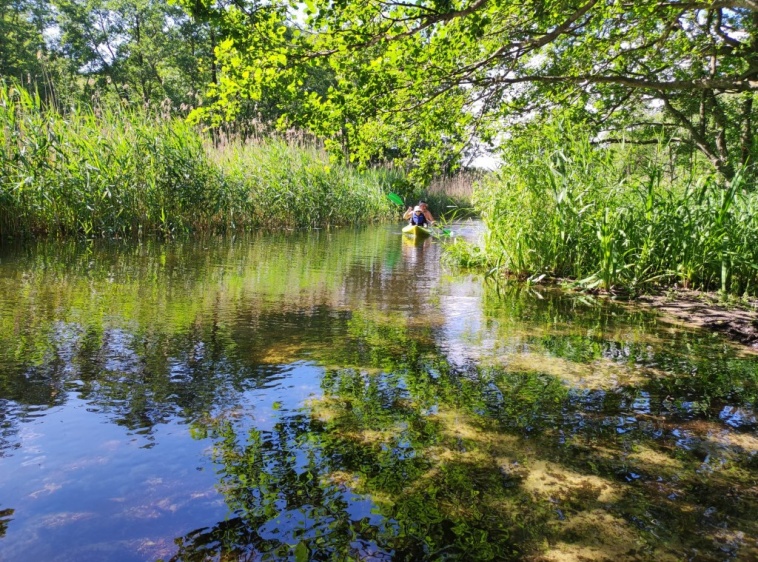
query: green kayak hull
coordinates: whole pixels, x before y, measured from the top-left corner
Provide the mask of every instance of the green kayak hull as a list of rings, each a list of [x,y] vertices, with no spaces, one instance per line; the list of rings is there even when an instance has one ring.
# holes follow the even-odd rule
[[[401,230],[405,234],[420,237],[430,236],[432,234],[430,230],[426,228],[420,226],[414,225],[407,225]]]

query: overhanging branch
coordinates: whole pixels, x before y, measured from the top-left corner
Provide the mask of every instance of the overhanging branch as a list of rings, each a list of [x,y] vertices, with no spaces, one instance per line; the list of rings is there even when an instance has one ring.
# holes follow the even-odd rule
[[[716,79],[708,78],[688,80],[658,81],[618,76],[598,76],[594,75],[560,76],[530,75],[532,76],[504,77],[499,77],[487,79],[489,83],[505,85],[524,83],[542,83],[551,84],[562,83],[585,84],[606,84],[619,85],[631,88],[671,92],[671,91],[704,90],[727,92],[746,92],[758,90],[758,81],[745,78],[728,78]]]

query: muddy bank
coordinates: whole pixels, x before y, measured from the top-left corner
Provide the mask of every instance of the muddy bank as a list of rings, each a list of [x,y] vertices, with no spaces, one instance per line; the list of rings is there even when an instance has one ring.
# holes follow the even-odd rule
[[[676,321],[722,333],[731,339],[751,349],[758,351],[758,300],[742,301],[737,304],[725,303],[719,300],[717,295],[687,290],[680,290],[664,295],[651,295],[638,298],[639,302],[654,308],[662,314]]]

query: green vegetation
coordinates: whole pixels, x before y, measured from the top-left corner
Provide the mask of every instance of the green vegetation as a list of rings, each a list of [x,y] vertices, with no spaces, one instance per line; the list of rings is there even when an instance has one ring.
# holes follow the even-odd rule
[[[307,1],[296,22],[288,0],[273,0],[248,18],[243,7],[225,7],[210,1],[180,1],[190,12],[217,26],[226,35],[216,53],[223,80],[212,87],[213,99],[190,116],[215,125],[236,117],[247,103],[281,92],[281,121],[307,129],[322,138],[335,156],[354,163],[393,162],[424,183],[436,175],[450,175],[476,147],[489,147],[506,166],[481,184],[477,207],[491,231],[484,250],[476,254],[454,246],[452,252],[463,261],[525,277],[544,274],[572,277],[587,287],[641,289],[662,282],[739,294],[756,294],[758,263],[753,190],[758,149],[754,128],[758,113],[754,99],[758,84],[758,5],[754,2],[683,3],[648,0],[637,2],[523,2],[468,0],[453,2],[349,2],[337,8],[328,0]],[[565,133],[556,134],[555,113],[563,116]],[[308,81],[317,74],[323,78],[318,88]]]
[[[183,114],[200,104],[206,85],[216,79],[213,55],[217,32],[207,24],[194,21],[173,3],[153,0],[135,0],[128,2],[117,0],[0,0],[0,34],[4,39],[0,44],[0,76],[15,80],[40,93],[46,102],[64,107],[94,99],[116,101],[138,108],[148,106]]]
[[[691,169],[676,168],[677,178],[661,171],[667,167],[668,151],[623,147],[610,148],[591,143],[587,130],[559,120],[542,124],[539,137],[530,128],[506,144],[503,168],[480,183],[473,197],[489,229],[482,249],[455,247],[453,253],[464,265],[478,265],[523,278],[540,274],[577,279],[583,287],[642,289],[656,283],[678,283],[684,286],[736,294],[758,294],[756,271],[758,264],[758,197],[740,171],[726,187],[695,158]]]
[[[134,236],[147,232],[166,236],[189,232],[218,232],[258,227],[287,228],[358,224],[389,218],[395,210],[384,194],[399,174],[387,171],[358,172],[342,165],[331,165],[326,154],[314,148],[300,147],[273,139],[257,142],[212,143],[181,120],[149,117],[143,112],[115,109],[82,109],[62,115],[56,111],[43,108],[39,99],[18,88],[0,87],[0,234],[4,237],[26,234],[104,236]]]
[[[757,80],[758,5],[754,0],[686,3],[655,0],[566,2],[562,0],[530,2],[499,0],[345,2],[337,6],[330,0],[307,0],[293,9],[290,0],[274,0],[252,10],[245,2],[229,6],[210,0],[178,0],[190,12],[217,26],[225,36],[217,48],[217,60],[223,79],[213,85],[213,99],[194,114],[221,123],[241,111],[245,103],[266,98],[273,89],[282,95],[279,107],[286,119],[327,139],[335,153],[355,162],[396,161],[412,167],[418,178],[451,171],[479,144],[494,145],[508,137],[517,122],[531,120],[558,107],[571,109],[575,122],[586,122],[615,140],[626,130],[631,141],[652,142],[673,140],[699,152],[723,179],[731,182],[740,166],[755,159],[758,147],[752,126],[758,116],[754,102]],[[318,73],[323,78],[318,88],[308,81]]]
[[[347,2],[337,8],[330,0],[219,3],[213,0],[53,0],[0,0],[0,32],[13,39],[0,45],[0,75],[15,78],[66,117],[40,109],[37,101],[14,101],[3,108],[3,184],[0,196],[0,227],[4,236],[21,232],[123,236],[144,232],[220,231],[264,226],[315,226],[384,219],[393,213],[374,185],[388,182],[387,173],[369,172],[364,178],[331,161],[369,171],[382,167],[403,172],[391,187],[410,201],[426,197],[437,215],[469,207],[468,195],[452,194],[455,173],[482,148],[506,163],[500,173],[482,181],[477,204],[492,232],[482,251],[453,246],[453,255],[462,262],[525,277],[545,274],[574,278],[587,287],[642,289],[657,283],[674,283],[737,294],[756,294],[758,268],[752,192],[756,179],[758,105],[753,102],[758,85],[758,3],[752,0],[689,3],[642,0],[635,2],[493,1]],[[267,138],[274,131],[297,131],[324,147],[330,159],[313,150],[296,150],[277,141],[219,147],[226,135],[245,140]],[[171,119],[185,116],[207,128],[215,148],[188,127]],[[94,100],[96,106],[119,108],[101,113],[69,110]],[[557,134],[551,115],[562,114],[564,133]],[[442,192],[431,181],[437,176],[449,184]],[[163,121],[142,115],[162,113]]]

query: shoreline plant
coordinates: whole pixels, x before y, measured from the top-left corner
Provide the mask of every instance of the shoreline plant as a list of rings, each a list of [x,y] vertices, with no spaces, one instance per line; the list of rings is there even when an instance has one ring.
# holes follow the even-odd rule
[[[679,167],[676,174],[663,173],[666,159],[651,148],[612,147],[596,142],[580,127],[563,121],[545,126],[537,133],[520,136],[507,142],[501,168],[478,183],[472,197],[488,231],[480,247],[460,243],[451,248],[450,257],[462,264],[488,269],[492,274],[531,278],[541,275],[575,280],[582,288],[639,292],[660,285],[674,285],[738,295],[758,295],[758,195],[750,188],[746,173],[740,172],[726,184],[704,166]]]
[[[191,233],[220,233],[246,229],[307,228],[369,223],[389,219],[397,213],[385,196],[399,176],[397,171],[377,169],[360,172],[346,165],[330,163],[327,154],[316,147],[300,146],[275,138],[243,143],[234,140],[214,145],[208,137],[180,119],[167,119],[117,107],[79,107],[65,114],[43,107],[39,97],[13,85],[0,87],[0,238],[37,236],[132,237],[144,235],[174,236]]]

